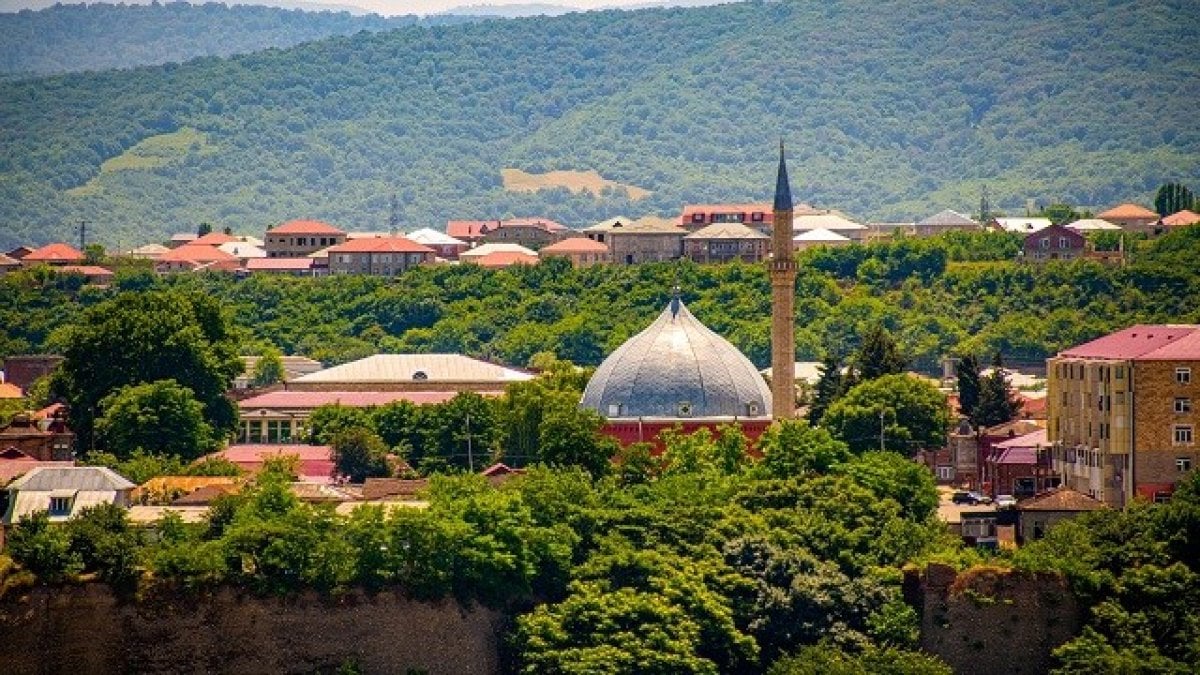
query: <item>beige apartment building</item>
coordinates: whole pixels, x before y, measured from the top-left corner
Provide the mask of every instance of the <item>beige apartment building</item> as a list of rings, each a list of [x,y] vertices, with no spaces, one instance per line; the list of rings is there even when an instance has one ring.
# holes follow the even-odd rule
[[[683,250],[683,237],[689,233],[669,220],[650,217],[635,221],[619,217],[607,220],[583,230],[589,239],[608,245],[613,263],[619,264],[631,264],[674,260],[681,257]]]
[[[1048,360],[1047,401],[1048,429],[1052,468],[1061,478],[1064,485],[1113,506],[1120,507],[1138,497],[1158,501],[1168,498],[1181,478],[1200,462],[1196,433],[1200,420],[1194,404],[1200,403],[1200,325],[1137,325],[1064,351]]]
[[[344,243],[347,239],[346,232],[323,222],[307,220],[294,220],[267,231],[264,246],[268,258],[302,258],[325,248]]]
[[[358,274],[378,276],[394,276],[422,264],[433,263],[435,256],[434,250],[403,237],[382,237],[378,238],[353,239],[328,249],[330,274]]]

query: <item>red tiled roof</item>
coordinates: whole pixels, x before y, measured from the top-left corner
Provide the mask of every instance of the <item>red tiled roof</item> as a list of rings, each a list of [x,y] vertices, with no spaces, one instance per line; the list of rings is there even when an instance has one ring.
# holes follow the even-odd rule
[[[499,227],[500,220],[452,220],[447,223],[446,233],[450,236],[457,238],[466,238],[482,236],[488,232]]]
[[[1143,361],[1169,361],[1200,360],[1200,327],[1195,327],[1192,331],[1183,337],[1146,354],[1139,356],[1136,360]]]
[[[199,263],[237,261],[236,257],[219,249],[215,246],[201,245],[192,243],[181,246],[163,253],[158,259],[158,263],[181,262],[192,262]]]
[[[222,232],[210,232],[207,234],[199,237],[189,242],[190,244],[197,245],[218,246],[226,243],[239,242],[240,240],[235,237],[226,234]]]
[[[1159,214],[1139,205],[1131,203],[1123,203],[1097,215],[1097,217],[1105,220],[1124,219],[1157,219]]]
[[[78,273],[90,277],[110,277],[115,276],[113,272],[103,267],[92,265],[68,265],[57,268],[62,272],[67,273]]]
[[[1184,226],[1195,223],[1200,222],[1200,215],[1190,210],[1185,209],[1165,217],[1162,221],[1164,225],[1169,227]]]
[[[1018,510],[1033,511],[1092,511],[1106,508],[1104,504],[1088,496],[1065,487],[1061,487],[1052,491],[1020,501],[1017,506]]]
[[[346,233],[337,228],[324,222],[309,220],[293,220],[276,227],[267,231],[267,234],[303,234],[307,235],[311,234],[324,235],[343,235]]]
[[[502,268],[520,264],[529,265],[536,265],[539,261],[538,257],[514,251],[496,251],[479,257],[470,259],[470,262],[484,267],[493,268]]]
[[[0,399],[18,399],[23,398],[23,393],[20,387],[6,382],[0,382]]]
[[[372,238],[352,239],[328,249],[329,253],[424,253],[434,254],[435,250],[403,237],[386,237],[384,238]]]
[[[526,473],[524,469],[510,467],[503,463],[496,463],[481,471],[482,476],[489,477],[512,474],[521,474]]]
[[[201,459],[220,458],[228,460],[249,471],[259,471],[267,458],[287,456],[296,456],[300,459],[298,473],[305,478],[319,482],[331,481],[334,468],[331,447],[296,444],[241,444],[228,446],[225,450],[209,455]]]
[[[773,205],[769,203],[752,203],[748,204],[711,204],[685,205],[679,221],[684,224],[689,224],[693,216],[698,213],[707,216],[714,213],[722,214],[745,213],[748,220],[751,214],[756,212],[764,214],[764,220],[769,218],[773,213]]]
[[[567,230],[567,227],[555,221],[549,219],[536,217],[528,218],[514,218],[501,221],[500,227],[516,227],[520,226],[541,228],[548,232],[561,232]]]
[[[1045,429],[1038,429],[1038,430],[1003,441],[995,444],[995,448],[1033,448],[1047,445],[1047,433]]]
[[[1071,358],[1128,359],[1147,358],[1151,354],[1200,330],[1200,326],[1188,325],[1147,325],[1139,324],[1060,352],[1059,357]],[[1189,340],[1190,349],[1196,348],[1198,344],[1193,340]],[[1189,358],[1200,358],[1200,351],[1195,351],[1195,355]]]
[[[304,257],[306,258],[252,258],[247,260],[245,266],[248,271],[289,270],[309,270],[313,268],[316,261],[314,258]]]
[[[273,391],[238,401],[238,406],[242,411],[257,409],[294,409],[315,408],[322,405],[337,404],[349,407],[368,407],[381,406],[397,401],[405,401],[420,405],[444,403],[454,398],[458,392],[448,391]],[[484,396],[499,395],[499,392],[481,392]]]
[[[86,256],[81,252],[74,248],[64,243],[53,243],[34,250],[22,258],[21,261],[38,262],[79,262],[84,260]]]
[[[607,245],[593,240],[586,237],[570,237],[545,247],[540,250],[540,254],[599,253],[606,253],[608,249]]]

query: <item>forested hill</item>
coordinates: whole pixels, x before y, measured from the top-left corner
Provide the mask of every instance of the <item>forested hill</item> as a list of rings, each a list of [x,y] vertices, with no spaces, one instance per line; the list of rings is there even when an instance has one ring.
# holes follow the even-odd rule
[[[1017,212],[1029,197],[1095,206],[1148,197],[1159,183],[1172,178],[1194,183],[1200,174],[1200,130],[1194,122],[1200,71],[1191,45],[1200,43],[1200,3],[1184,0],[1157,3],[996,0],[988,3],[827,2],[814,1],[598,13],[448,26],[419,26],[339,37],[282,50],[128,71],[69,75],[0,85],[0,244],[63,238],[80,218],[107,244],[140,242],[205,222],[250,233],[299,216],[323,218],[350,228],[385,229],[393,194],[404,227],[439,226],[448,218],[541,214],[577,226],[618,214],[677,213],[682,202],[767,198],[773,183],[774,148],[781,134],[788,142],[796,197],[866,218],[920,217],[947,207],[971,210],[985,182],[996,205]],[[607,179],[653,191],[637,204],[619,194],[505,193],[499,173],[505,166],[535,172],[557,169],[597,170]]]
[[[200,56],[224,56],[298,44],[337,35],[348,35],[364,30],[379,31],[417,23],[461,23],[466,18],[445,16],[422,19],[415,16],[385,17],[326,11],[312,12],[256,6],[175,2],[151,5],[59,4],[42,10],[0,14],[0,73],[7,77],[88,70],[98,70],[185,61]]]

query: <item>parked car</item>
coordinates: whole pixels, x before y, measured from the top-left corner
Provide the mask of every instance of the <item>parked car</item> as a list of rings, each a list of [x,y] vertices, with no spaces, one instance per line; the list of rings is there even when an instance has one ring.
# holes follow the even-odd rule
[[[989,496],[979,491],[973,491],[969,493],[972,499],[971,504],[983,504],[985,505],[993,503],[993,499]]]
[[[1003,494],[997,496],[995,503],[998,508],[1012,508],[1016,506],[1017,502],[1016,498],[1012,495]]]
[[[966,504],[970,505],[987,504],[991,503],[992,499],[983,493],[976,491],[955,491],[952,496],[952,502],[956,504]]]

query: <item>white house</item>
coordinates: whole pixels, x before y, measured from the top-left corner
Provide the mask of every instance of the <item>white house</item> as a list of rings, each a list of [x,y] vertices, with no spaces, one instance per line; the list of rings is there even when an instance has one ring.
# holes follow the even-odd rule
[[[86,507],[109,503],[128,508],[135,484],[106,467],[37,467],[8,485],[9,505],[3,519],[4,525],[10,525],[18,521],[23,516],[39,511],[48,511],[51,521],[64,521],[77,514]]]

